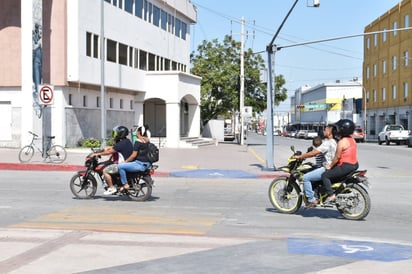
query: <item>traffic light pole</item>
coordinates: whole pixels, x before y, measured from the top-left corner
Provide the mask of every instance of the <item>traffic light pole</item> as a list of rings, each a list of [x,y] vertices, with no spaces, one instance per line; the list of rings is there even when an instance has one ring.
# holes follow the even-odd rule
[[[299,0],[295,0],[294,4],[292,6],[273,37],[266,49],[267,53],[268,63],[268,73],[267,96],[267,113],[266,130],[267,134],[266,147],[266,169],[276,169],[274,162],[274,140],[273,117],[273,111],[275,99],[276,91],[273,86],[273,82],[277,78],[275,77],[274,68],[272,68],[272,55],[274,61],[277,48],[274,44],[275,40],[279,34],[284,24],[295,7]]]

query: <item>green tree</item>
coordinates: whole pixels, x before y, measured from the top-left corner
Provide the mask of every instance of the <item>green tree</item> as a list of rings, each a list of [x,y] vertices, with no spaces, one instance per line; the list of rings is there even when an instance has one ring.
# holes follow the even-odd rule
[[[192,74],[202,77],[201,88],[201,117],[204,126],[209,120],[218,118],[218,116],[222,116],[226,117],[235,111],[239,110],[240,72],[240,42],[235,41],[229,36],[225,36],[222,44],[216,39],[209,41],[204,40],[198,47],[196,52],[192,56]],[[245,96],[244,102],[245,106],[252,106],[254,112],[262,112],[266,107],[266,96],[267,92],[266,85],[260,81],[260,73],[265,71],[265,63],[261,55],[252,53],[254,52],[249,48],[244,54],[244,88]],[[282,87],[285,81],[282,75],[276,76],[276,83],[275,87],[276,93],[275,102],[277,104],[287,98],[286,89]]]

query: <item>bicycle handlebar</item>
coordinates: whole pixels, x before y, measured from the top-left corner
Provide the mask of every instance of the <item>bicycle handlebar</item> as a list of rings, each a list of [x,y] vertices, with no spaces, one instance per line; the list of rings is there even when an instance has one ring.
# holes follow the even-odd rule
[[[38,137],[38,135],[30,131],[27,131],[35,137]]]

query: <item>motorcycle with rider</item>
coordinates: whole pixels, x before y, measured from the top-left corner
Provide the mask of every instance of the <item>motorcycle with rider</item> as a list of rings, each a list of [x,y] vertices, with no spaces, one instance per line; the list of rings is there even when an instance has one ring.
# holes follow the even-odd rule
[[[371,201],[367,190],[370,185],[366,176],[366,170],[358,170],[356,143],[351,136],[355,127],[354,123],[348,119],[342,119],[332,125],[328,125],[324,130],[325,139],[319,149],[314,149],[303,154],[291,147],[293,153],[288,160],[288,165],[278,169],[286,173],[285,174],[273,180],[269,188],[269,198],[273,206],[282,213],[287,213],[292,214],[298,211],[304,202],[306,208],[327,207],[336,207],[339,212],[347,219],[356,220],[364,219],[369,213],[371,206]],[[312,157],[319,153],[323,153],[326,155],[324,166],[319,168],[315,168],[312,162],[303,162],[305,158]],[[338,143],[334,145],[334,136],[339,139]]]
[[[138,170],[132,170],[123,174],[123,183],[119,171],[119,167],[127,161],[131,162],[135,160],[137,154],[152,155],[148,150],[140,150],[139,153],[134,151],[134,146],[128,138],[129,130],[123,126],[117,126],[112,129],[112,134],[114,145],[101,149],[92,149],[92,152],[87,155],[85,162],[86,169],[75,173],[70,181],[70,189],[74,196],[81,199],[86,199],[94,197],[97,191],[97,185],[100,183],[105,189],[104,195],[127,195],[131,200],[140,201],[144,201],[150,198],[154,182],[152,176],[155,170],[158,166],[152,164],[158,160],[158,150],[157,151],[157,158],[148,157],[144,167]],[[108,160],[101,160],[101,156],[112,155]],[[145,142],[147,142],[147,139],[141,139]]]

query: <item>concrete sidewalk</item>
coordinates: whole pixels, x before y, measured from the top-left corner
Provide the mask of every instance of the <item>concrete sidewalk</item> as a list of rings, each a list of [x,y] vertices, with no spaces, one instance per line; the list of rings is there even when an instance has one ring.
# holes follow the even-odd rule
[[[160,160],[155,164],[159,166],[154,176],[191,177],[210,178],[214,177],[219,178],[272,178],[278,174],[277,172],[265,169],[264,159],[249,146],[245,145],[242,146],[235,143],[229,143],[223,142],[215,146],[205,146],[197,148],[182,149],[160,148]],[[0,170],[42,170],[65,171],[74,171],[84,169],[84,159],[91,150],[87,148],[67,148],[67,158],[65,162],[61,164],[53,164],[44,162],[39,152],[35,152],[33,159],[28,163],[20,163],[18,157],[19,149],[0,148]]]

